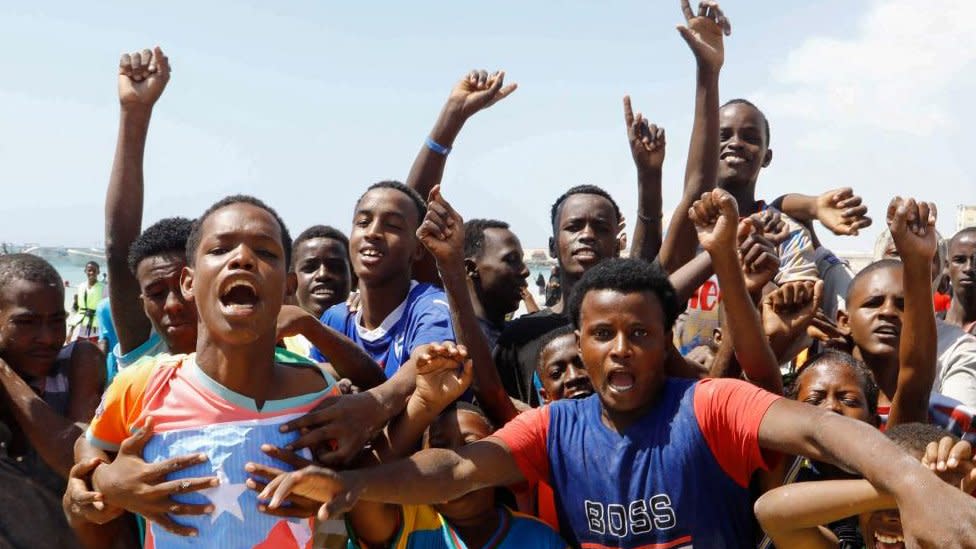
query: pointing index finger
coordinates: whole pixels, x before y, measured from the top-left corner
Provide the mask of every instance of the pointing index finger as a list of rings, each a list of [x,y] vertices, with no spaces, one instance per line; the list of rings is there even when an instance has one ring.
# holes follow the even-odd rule
[[[626,126],[629,128],[633,125],[634,120],[634,116],[632,108],[631,99],[629,95],[625,95],[623,99],[625,119]]]
[[[681,8],[686,21],[689,21],[695,17],[694,13],[691,8],[689,0],[681,0]]]

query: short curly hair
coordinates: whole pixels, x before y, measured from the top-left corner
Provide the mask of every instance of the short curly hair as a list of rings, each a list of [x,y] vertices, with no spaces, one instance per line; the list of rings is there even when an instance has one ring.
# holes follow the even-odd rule
[[[188,265],[193,266],[195,258],[195,253],[200,243],[202,236],[202,226],[208,217],[218,210],[234,204],[248,204],[268,212],[278,223],[281,233],[282,247],[284,251],[284,258],[286,267],[291,265],[292,239],[284,222],[275,210],[259,199],[252,196],[239,194],[226,197],[214,203],[197,219],[193,223],[187,239],[185,251]]]
[[[292,257],[294,258],[297,250],[300,245],[306,241],[320,238],[336,240],[341,243],[348,256],[348,248],[349,244],[348,237],[341,231],[331,226],[323,225],[313,225],[305,230],[296,237],[292,245]]]
[[[581,194],[589,194],[602,197],[609,201],[613,208],[618,221],[621,219],[621,213],[618,205],[609,193],[605,190],[598,186],[589,184],[575,186],[571,188],[557,198],[551,207],[550,215],[551,219],[551,224],[554,235],[556,232],[557,221],[561,213],[561,209],[565,201],[571,196]]]
[[[423,221],[427,212],[427,207],[426,200],[414,189],[396,180],[385,180],[370,185],[364,193],[357,199],[356,204],[357,209],[364,196],[374,189],[391,189],[396,190],[406,195],[414,204],[417,210],[418,216],[418,227]]]
[[[0,290],[4,289],[9,284],[17,280],[22,280],[44,284],[57,287],[63,295],[64,289],[64,283],[57,271],[51,264],[41,257],[27,253],[14,253],[16,254],[0,255]]]
[[[665,329],[670,330],[680,312],[680,307],[675,290],[668,278],[667,274],[658,264],[630,258],[611,258],[600,263],[588,270],[577,283],[573,290],[569,303],[569,311],[574,327],[579,328],[582,302],[588,292],[598,290],[609,290],[625,294],[641,292],[649,292],[657,296],[661,304]]]
[[[465,258],[475,258],[480,257],[484,250],[485,231],[492,228],[508,230],[510,227],[508,223],[493,219],[472,219],[464,223],[464,246],[463,253]]]
[[[183,217],[169,217],[158,221],[143,231],[132,243],[129,249],[127,260],[129,270],[134,276],[138,266],[145,258],[173,253],[185,256],[187,244],[193,221]]]

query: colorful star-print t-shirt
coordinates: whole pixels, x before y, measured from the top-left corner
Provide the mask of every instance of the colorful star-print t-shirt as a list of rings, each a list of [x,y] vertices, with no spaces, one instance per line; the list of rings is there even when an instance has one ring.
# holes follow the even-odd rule
[[[562,400],[520,414],[493,435],[506,445],[527,482],[548,482],[554,493],[561,534],[573,546],[591,549],[624,549],[714,547],[749,549],[755,547],[756,535],[749,484],[755,470],[768,468],[767,456],[761,450],[758,440],[759,427],[768,409],[779,397],[740,380],[724,379],[689,380],[668,379],[651,410],[620,434],[603,424],[601,403],[597,394],[582,400]]]
[[[148,358],[120,372],[107,390],[87,433],[88,440],[96,446],[115,453],[123,440],[149,416],[153,418],[153,434],[144,450],[143,458],[150,463],[188,454],[205,453],[208,461],[168,475],[167,480],[215,476],[221,481],[217,487],[174,497],[181,502],[213,505],[215,509],[210,515],[175,517],[175,521],[198,529],[197,537],[176,536],[151,523],[146,532],[145,549],[164,549],[192,547],[307,549],[311,547],[312,533],[310,521],[275,517],[258,512],[257,493],[247,488],[244,467],[247,462],[263,463],[286,470],[291,467],[270,458],[259,449],[262,444],[284,446],[297,438],[297,433],[280,433],[280,425],[309,411],[326,397],[338,394],[334,379],[302,357],[278,350],[275,357],[279,364],[299,368],[315,368],[325,377],[326,387],[322,390],[286,399],[266,401],[260,410],[253,400],[223,386],[203,372],[195,361],[195,354]]]
[[[430,505],[406,505],[401,507],[401,526],[394,539],[388,544],[389,549],[467,549],[466,545],[445,518]],[[488,542],[484,545],[484,549],[564,549],[569,547],[550,527],[535,518],[501,507],[497,510],[499,517],[499,526]],[[368,549],[367,545],[359,541],[351,525],[347,522],[349,533],[348,549]]]

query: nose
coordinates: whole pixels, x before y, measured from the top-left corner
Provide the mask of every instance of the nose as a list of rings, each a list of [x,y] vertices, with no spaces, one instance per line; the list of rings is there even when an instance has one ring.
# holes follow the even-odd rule
[[[900,318],[900,312],[897,307],[893,298],[887,297],[879,309],[878,315],[892,319],[896,319]]]
[[[321,263],[313,274],[313,278],[320,281],[329,279],[331,274],[329,270],[324,263]]]
[[[253,250],[249,246],[242,244],[237,247],[236,252],[229,265],[229,268],[235,270],[243,270],[252,271],[255,267],[255,255]]]
[[[632,353],[630,346],[625,333],[621,332],[615,337],[610,353],[613,358],[623,358],[630,357]]]
[[[829,395],[821,402],[820,407],[821,407],[830,411],[838,414],[842,414],[842,406],[840,402],[834,395]]]
[[[589,377],[582,365],[575,362],[575,361],[568,366],[565,376],[566,376],[565,384],[569,385],[583,380]]]
[[[370,222],[364,229],[364,237],[371,240],[379,238],[380,234],[381,234],[380,227],[381,220],[377,217]]]
[[[183,308],[185,305],[185,301],[179,288],[172,288],[167,294],[163,309],[168,316],[175,316],[182,312]]]
[[[593,226],[591,223],[587,222],[580,231],[578,239],[582,242],[590,243],[595,242],[595,231]]]
[[[41,329],[36,334],[37,342],[46,346],[54,346],[63,344],[66,332],[65,321],[49,321],[41,323]]]
[[[518,267],[518,271],[521,278],[526,279],[530,275],[530,271],[524,263],[525,262],[520,262]]]

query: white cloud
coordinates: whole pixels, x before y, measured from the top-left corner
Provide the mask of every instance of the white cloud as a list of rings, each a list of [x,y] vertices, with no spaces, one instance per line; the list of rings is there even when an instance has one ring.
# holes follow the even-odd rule
[[[976,80],[969,69],[976,57],[973,39],[976,34],[976,19],[969,15],[972,4],[969,0],[874,0],[859,19],[853,38],[841,38],[821,35],[809,38],[786,56],[781,64],[772,68],[769,86],[754,95],[775,118],[789,117],[824,125],[903,132],[918,136],[930,136],[939,131],[956,128],[950,106],[953,89],[971,88]]]

